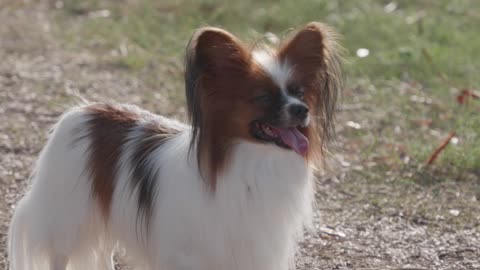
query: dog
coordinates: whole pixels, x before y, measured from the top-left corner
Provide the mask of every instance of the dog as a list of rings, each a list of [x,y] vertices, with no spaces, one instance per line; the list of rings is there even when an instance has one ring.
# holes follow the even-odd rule
[[[320,167],[329,141],[333,138],[335,104],[341,85],[338,51],[334,32],[323,24],[312,22],[299,29],[274,48],[266,46],[249,47],[232,34],[220,28],[206,27],[195,31],[186,48],[185,85],[189,124],[157,115],[128,104],[104,103],[88,103],[76,106],[66,111],[52,129],[47,143],[40,154],[33,173],[31,188],[18,204],[10,226],[8,247],[11,270],[114,269],[112,251],[123,250],[131,263],[139,269],[186,270],[238,269],[243,270],[284,270],[294,268],[294,254],[304,229],[311,221],[314,192],[314,171]]]

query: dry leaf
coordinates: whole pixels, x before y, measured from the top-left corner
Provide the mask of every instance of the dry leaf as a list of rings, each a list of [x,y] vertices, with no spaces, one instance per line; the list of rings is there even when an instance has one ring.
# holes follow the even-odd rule
[[[463,89],[460,94],[456,97],[458,103],[461,104],[465,104],[471,99],[480,99],[480,93],[477,91],[469,89]]]

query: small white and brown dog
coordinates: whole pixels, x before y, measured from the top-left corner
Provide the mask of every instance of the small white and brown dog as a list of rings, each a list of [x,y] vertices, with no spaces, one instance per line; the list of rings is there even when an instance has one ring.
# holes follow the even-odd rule
[[[335,42],[331,29],[319,23],[309,23],[275,48],[251,49],[233,35],[221,29],[208,27],[195,32],[187,47],[185,77],[187,104],[191,124],[187,125],[143,110],[131,105],[93,103],[75,107],[67,111],[53,128],[47,144],[41,153],[32,176],[32,187],[17,206],[10,226],[8,247],[11,270],[113,269],[112,250],[121,248],[137,269],[186,270],[280,270],[292,267],[296,244],[311,216],[314,190],[313,170],[325,151],[326,142],[332,137],[336,97],[341,84]]]

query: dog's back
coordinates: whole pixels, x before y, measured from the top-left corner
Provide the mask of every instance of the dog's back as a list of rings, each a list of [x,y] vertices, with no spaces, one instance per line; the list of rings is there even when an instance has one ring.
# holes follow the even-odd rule
[[[163,140],[180,132],[185,127],[175,122],[149,113],[134,106],[96,103],[73,108],[66,112],[52,129],[47,145],[42,150],[32,175],[32,185],[30,190],[18,204],[10,226],[9,240],[10,266],[11,270],[36,269],[64,269],[68,262],[77,269],[109,269],[111,265],[111,252],[115,243],[106,229],[108,225],[116,178],[118,174],[122,148],[126,141],[139,138],[128,138],[133,134],[144,131],[150,134],[138,133],[154,149],[152,142],[161,144]],[[140,190],[145,183],[137,183]]]
[[[49,141],[40,154],[32,180],[32,187],[18,205],[10,227],[9,242],[11,270],[24,270],[51,269],[56,270],[113,269],[112,251],[118,243],[133,259],[134,265],[148,269],[262,269],[286,269],[294,251],[296,237],[301,231],[305,218],[310,215],[313,192],[311,175],[301,156],[281,148],[238,141],[234,149],[229,165],[219,179],[215,192],[209,190],[195,163],[195,147],[190,154],[190,129],[175,121],[148,113],[135,107],[103,104],[94,104],[75,108],[64,114],[52,131]]]

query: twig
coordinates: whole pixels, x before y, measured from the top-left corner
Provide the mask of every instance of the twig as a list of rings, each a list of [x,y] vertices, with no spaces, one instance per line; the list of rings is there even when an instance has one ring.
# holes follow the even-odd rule
[[[455,132],[451,132],[449,135],[435,151],[429,158],[427,162],[427,165],[431,165],[437,158],[439,154],[443,151],[450,141],[455,135]]]

